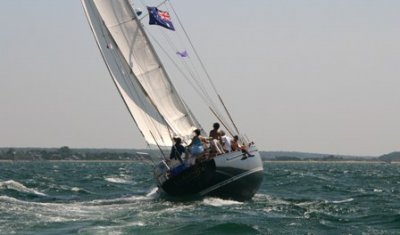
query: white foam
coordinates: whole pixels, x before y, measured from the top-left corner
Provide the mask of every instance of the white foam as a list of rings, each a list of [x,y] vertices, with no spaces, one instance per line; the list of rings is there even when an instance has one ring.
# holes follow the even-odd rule
[[[260,193],[256,194],[255,195],[253,198],[254,201],[259,202],[268,202],[268,204],[273,205],[287,205],[291,204],[291,203],[282,199],[278,198],[265,194],[258,194]]]
[[[262,210],[266,212],[268,213],[275,212],[281,212],[282,210],[282,208],[277,206],[271,206],[273,207],[269,207]]]
[[[143,222],[139,221],[135,222],[133,222],[128,224],[128,226],[137,226],[141,227],[147,225]]]
[[[163,209],[158,212],[159,216],[161,214],[175,214],[179,212],[187,212],[193,210],[195,206],[193,204],[191,205],[177,204],[173,204],[169,206],[168,207]]]
[[[45,194],[40,192],[33,189],[29,188],[22,184],[16,181],[12,180],[10,180],[6,181],[0,182],[0,189],[10,189],[21,192],[26,193],[28,193],[43,196],[48,196]]]
[[[104,179],[107,181],[113,183],[125,184],[129,184],[133,182],[132,181],[121,178],[113,177],[108,177]]]
[[[17,224],[25,223],[24,227],[32,224],[73,222],[78,221],[98,221],[100,225],[103,221],[107,225],[111,220],[114,225],[108,226],[104,226],[96,230],[97,227],[82,228],[79,232],[91,234],[116,234],[120,232],[125,235],[127,228],[140,227],[147,226],[146,216],[141,216],[143,212],[147,211],[150,216],[156,216],[160,211],[145,210],[152,205],[152,199],[143,195],[144,196],[135,196],[94,201],[74,202],[63,202],[55,201],[47,202],[27,201],[7,196],[0,196],[0,211],[10,212],[21,221]],[[13,227],[2,224],[0,220],[0,234],[11,234]],[[133,221],[127,221],[120,218],[128,213],[138,214],[138,218]],[[182,208],[182,211],[186,211],[190,208]],[[165,211],[163,211],[169,215],[173,213]],[[175,206],[171,206],[167,208],[172,208]]]
[[[300,207],[302,208],[306,208],[316,204],[321,203],[318,201],[307,201],[309,202],[304,202],[296,203],[295,205]]]
[[[143,201],[152,199],[152,198],[145,196],[132,196],[128,197],[112,199],[96,200],[95,200],[87,202],[82,202],[82,204],[87,205],[109,205],[116,204],[131,203],[139,201]]]
[[[218,207],[222,206],[235,205],[240,205],[244,203],[232,200],[226,200],[218,198],[207,198],[203,200],[203,203],[207,205]]]
[[[123,229],[129,227],[140,227],[145,226],[145,223],[140,221],[136,221],[138,222],[134,222],[121,225],[103,226],[99,226],[88,228],[83,228],[77,233],[81,234],[79,233],[87,234],[85,233],[92,234],[107,234],[116,235],[125,234],[125,232],[123,232]]]
[[[375,189],[372,191],[377,192],[383,192],[383,190],[381,189]]]

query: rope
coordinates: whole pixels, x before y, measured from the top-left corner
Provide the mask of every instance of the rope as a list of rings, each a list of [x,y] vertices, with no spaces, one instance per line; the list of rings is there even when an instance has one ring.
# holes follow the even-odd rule
[[[211,85],[215,93],[218,94],[218,92],[215,85],[210,76],[205,66],[191,40],[188,34],[179,17],[174,8],[170,2],[169,0],[168,2],[177,19],[185,35],[199,62],[207,77],[207,78]]]

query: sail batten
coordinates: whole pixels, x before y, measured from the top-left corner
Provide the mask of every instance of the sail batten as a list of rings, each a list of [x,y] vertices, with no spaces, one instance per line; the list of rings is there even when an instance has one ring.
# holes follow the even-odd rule
[[[128,0],[82,0],[90,24],[94,33],[101,52],[116,86],[132,116],[148,143],[164,146],[172,145],[171,135],[179,135],[185,139],[189,138],[194,128],[200,128],[197,121],[180,98],[178,94],[139,21]]]

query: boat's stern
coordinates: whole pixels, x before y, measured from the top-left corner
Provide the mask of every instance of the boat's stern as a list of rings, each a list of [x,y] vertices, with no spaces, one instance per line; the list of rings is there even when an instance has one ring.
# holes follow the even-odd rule
[[[216,167],[215,177],[218,182],[213,186],[201,191],[200,194],[205,195],[217,196],[217,197],[234,199],[239,201],[250,200],[258,190],[260,187],[263,179],[264,173],[263,163],[260,155],[256,147],[253,146],[248,149],[248,153],[241,152],[239,151],[217,157],[214,159]]]

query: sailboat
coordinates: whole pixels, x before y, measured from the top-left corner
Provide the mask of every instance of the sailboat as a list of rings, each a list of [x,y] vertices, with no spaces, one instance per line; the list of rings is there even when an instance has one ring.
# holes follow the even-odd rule
[[[228,110],[217,90],[207,70],[174,8],[170,1],[164,1],[153,7],[146,6],[148,13],[144,13],[139,7],[143,0],[137,3],[127,0],[81,0],[88,21],[96,42],[114,83],[129,112],[148,145],[159,150],[161,158],[159,163],[154,165],[154,176],[159,189],[175,197],[198,196],[210,196],[242,201],[251,199],[257,191],[263,179],[263,164],[256,146],[244,135],[239,131]],[[175,77],[184,77],[193,89],[193,94],[197,94],[208,108],[210,114],[218,120],[231,136],[238,135],[243,146],[242,150],[234,151],[199,159],[191,167],[184,164],[172,166],[167,153],[173,145],[173,138],[179,136],[185,144],[189,144],[194,129],[200,129],[204,136],[206,133],[198,120],[176,88],[177,81]],[[174,26],[168,11],[162,11],[157,8],[166,8],[175,15],[178,25]],[[176,41],[184,41],[183,45],[189,46],[183,51],[179,51],[179,46],[174,46]],[[170,39],[179,34],[184,36],[175,41]],[[193,55],[194,62],[188,62],[189,52]],[[163,37],[167,43],[160,42],[156,36]],[[147,25],[148,18],[154,25]],[[199,78],[205,78],[206,82],[200,82]],[[162,46],[168,44],[168,49]]]

